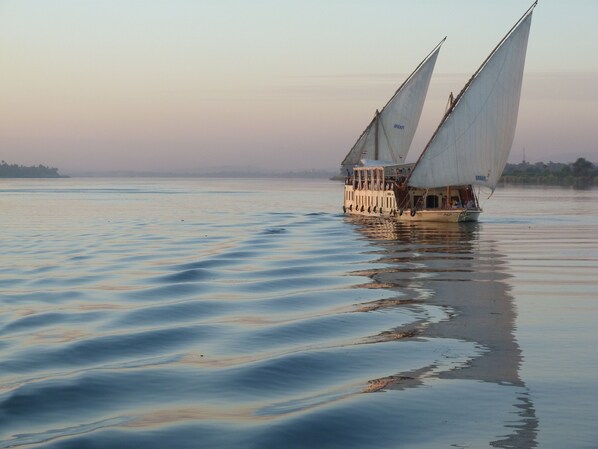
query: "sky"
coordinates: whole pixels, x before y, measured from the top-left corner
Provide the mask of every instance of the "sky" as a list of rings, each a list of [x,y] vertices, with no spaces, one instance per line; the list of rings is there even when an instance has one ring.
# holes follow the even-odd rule
[[[440,52],[419,126],[408,159],[415,160],[441,120],[450,91],[457,93],[533,1],[515,0],[313,0],[291,1],[259,0],[0,0],[0,158],[10,163],[30,165],[39,163],[59,168],[61,172],[80,171],[137,170],[183,171],[251,167],[270,170],[336,169],[367,124],[409,74],[444,36],[448,37]],[[598,163],[598,145],[594,137],[598,114],[598,0],[540,0],[534,11],[529,41],[517,130],[509,161],[530,161],[571,162],[582,156]]]

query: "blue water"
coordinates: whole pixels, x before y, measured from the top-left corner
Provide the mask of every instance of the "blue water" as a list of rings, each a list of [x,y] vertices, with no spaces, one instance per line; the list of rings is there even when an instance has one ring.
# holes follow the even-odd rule
[[[595,387],[598,304],[598,190],[500,188],[487,203],[479,225],[409,226],[348,218],[341,214],[342,184],[321,180],[91,179],[0,181],[0,448],[18,447],[71,448],[364,448],[597,447],[598,391]]]

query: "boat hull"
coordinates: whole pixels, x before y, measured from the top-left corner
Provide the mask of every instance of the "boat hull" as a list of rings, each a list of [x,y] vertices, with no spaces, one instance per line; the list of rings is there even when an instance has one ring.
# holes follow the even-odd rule
[[[355,183],[349,179],[345,186],[343,210],[346,214],[365,217],[384,218],[399,222],[430,222],[445,223],[476,222],[482,210],[478,206],[477,199],[470,186],[455,186],[432,189],[418,189],[410,188],[402,193],[395,190],[391,182],[369,183],[375,188],[355,188]],[[467,207],[462,206],[467,203]]]
[[[456,210],[418,210],[414,212],[407,210],[402,213],[400,210],[386,213],[359,211],[354,211],[346,210],[345,214],[375,218],[384,218],[395,221],[402,222],[435,222],[446,223],[469,222],[476,222],[481,212],[480,210],[454,209]]]

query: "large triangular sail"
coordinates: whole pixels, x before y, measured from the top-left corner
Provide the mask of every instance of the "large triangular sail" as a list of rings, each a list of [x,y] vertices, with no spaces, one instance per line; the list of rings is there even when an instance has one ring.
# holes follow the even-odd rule
[[[378,112],[344,159],[342,163],[343,167],[355,166],[362,159],[371,159],[402,164],[408,152],[420,118],[431,77],[440,48],[446,37],[431,52],[399,88],[382,110]]]
[[[469,81],[454,101],[417,162],[407,182],[413,187],[430,188],[454,185],[477,185],[495,188],[502,173],[512,146],[516,126],[528,38],[533,10],[536,1],[499,44]]]

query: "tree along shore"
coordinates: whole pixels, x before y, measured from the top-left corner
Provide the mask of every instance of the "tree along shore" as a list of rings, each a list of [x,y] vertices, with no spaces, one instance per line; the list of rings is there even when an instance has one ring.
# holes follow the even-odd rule
[[[506,164],[500,182],[502,184],[547,185],[557,185],[583,187],[592,186],[598,186],[598,166],[583,158],[578,158],[575,162],[571,163],[538,162],[533,164],[524,161],[518,164]],[[15,164],[9,164],[2,160],[0,164],[0,178],[67,178],[68,176],[59,175],[57,168],[49,167],[43,165],[33,166],[26,166]]]
[[[9,164],[2,160],[0,164],[0,178],[64,178],[69,177],[60,175],[57,168],[49,167],[43,165],[33,166],[26,166],[14,164]]]
[[[575,162],[566,164],[567,163],[541,162],[531,164],[525,161],[518,164],[507,164],[503,172],[500,182],[502,184],[548,185],[557,185],[581,187],[598,186],[598,167],[584,158],[578,158]]]

